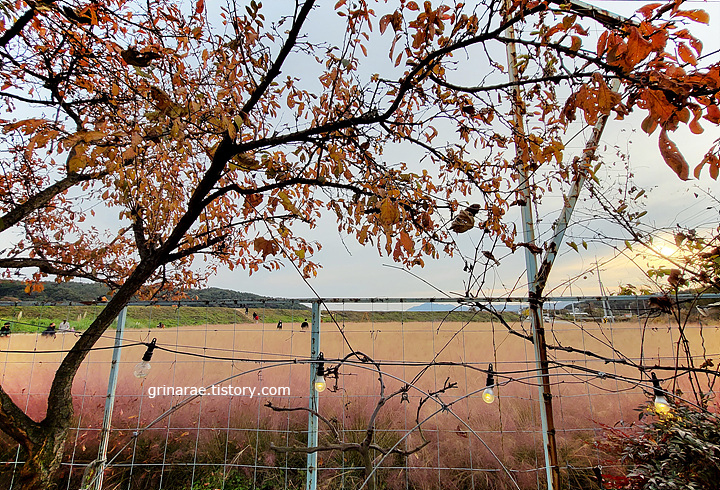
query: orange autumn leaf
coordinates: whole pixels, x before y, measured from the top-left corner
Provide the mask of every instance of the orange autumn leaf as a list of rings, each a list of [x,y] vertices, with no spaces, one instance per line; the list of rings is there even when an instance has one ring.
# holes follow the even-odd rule
[[[261,253],[264,260],[268,255],[274,255],[278,252],[279,248],[275,240],[268,240],[263,237],[259,237],[254,240],[253,246],[256,252]]]
[[[720,108],[714,104],[707,107],[707,114],[703,117],[714,124],[720,124]]]
[[[645,39],[638,28],[631,27],[628,42],[628,52],[626,56],[627,63],[633,66],[645,59],[653,50],[653,45],[651,41]]]
[[[389,199],[384,199],[380,206],[380,218],[381,222],[385,225],[391,225],[398,222],[400,218],[400,214],[396,205]]]
[[[655,9],[663,5],[660,3],[653,3],[644,6],[637,10],[637,12],[641,14],[645,19],[649,19],[652,15]]]
[[[673,141],[668,138],[666,130],[663,128],[660,134],[659,141],[659,146],[660,152],[667,165],[676,173],[681,180],[689,180],[689,165]]]
[[[604,114],[609,113],[621,100],[621,96],[617,93],[612,91],[607,85],[602,76],[596,73],[593,78],[598,85],[598,109]]]
[[[692,109],[693,116],[693,120],[689,124],[689,128],[693,134],[700,134],[705,131],[699,123],[699,121],[702,116],[702,111],[698,106]]]
[[[695,66],[697,65],[697,60],[695,56],[690,49],[686,44],[683,43],[678,45],[678,53],[681,59],[685,62]]]
[[[706,11],[697,9],[699,10],[678,11],[674,13],[674,16],[686,17],[699,23],[708,24],[710,19],[709,15]]]

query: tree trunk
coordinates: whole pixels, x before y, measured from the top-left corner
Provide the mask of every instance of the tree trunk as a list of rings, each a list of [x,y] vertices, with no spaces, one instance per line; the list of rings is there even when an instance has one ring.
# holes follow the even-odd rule
[[[234,154],[234,145],[227,132],[215,153],[212,165],[198,185],[188,203],[188,210],[180,219],[168,238],[160,248],[143,258],[88,328],[68,352],[57,369],[48,396],[47,415],[41,423],[35,422],[26,415],[0,386],[0,429],[20,443],[27,453],[26,462],[21,469],[17,488],[23,490],[44,490],[57,488],[55,476],[60,466],[69,429],[74,413],[73,407],[72,386],[77,371],[91,349],[121,311],[160,265],[173,260],[172,253],[205,208],[205,198],[219,180],[226,163]]]
[[[57,488],[58,483],[56,475],[61,464],[68,432],[69,423],[61,427],[47,427],[40,430],[33,438],[33,442],[27,451],[26,460],[20,471],[19,477],[16,481],[15,488],[25,490],[51,490]]]
[[[375,484],[376,476],[372,462],[371,454],[369,448],[365,446],[362,446],[361,454],[364,466],[364,473],[367,480],[367,488],[370,490],[375,490],[376,486]]]

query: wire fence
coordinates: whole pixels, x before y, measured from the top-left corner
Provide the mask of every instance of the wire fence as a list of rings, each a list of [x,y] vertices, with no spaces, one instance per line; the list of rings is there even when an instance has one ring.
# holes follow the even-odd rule
[[[538,405],[538,381],[529,325],[520,302],[485,302],[460,306],[447,300],[424,298],[323,300],[318,342],[324,358],[327,389],[319,394],[317,478],[319,488],[358,488],[369,483],[392,489],[439,488],[545,488],[545,471]],[[308,412],[311,376],[318,374],[318,360],[310,355],[312,323],[311,299],[222,303],[139,304],[130,306],[120,356],[103,489],[193,489],[304,488],[308,479]],[[564,483],[573,488],[602,488],[602,478],[618,474],[617,461],[602,449],[604,428],[630,428],[653,389],[648,379],[653,368],[667,389],[688,391],[682,370],[675,370],[680,340],[689,346],[696,365],[720,356],[717,316],[688,302],[689,323],[680,323],[644,299],[628,297],[563,298],[546,303],[545,316],[559,463]],[[75,341],[77,332],[47,334],[47,324],[61,317],[81,329],[100,311],[101,305],[35,305],[15,303],[0,307],[2,322],[11,322],[12,334],[0,339],[0,382],[16,403],[37,421],[45,415],[50,382],[62,358]],[[94,481],[115,336],[109,329],[84,362],[73,384],[75,412],[59,479],[59,488],[76,489]],[[25,454],[15,443],[3,435],[0,485],[12,489]],[[146,378],[136,378],[133,373],[152,339],[156,344]],[[373,428],[369,461],[358,449]],[[492,369],[493,404],[482,398]],[[706,369],[700,373],[711,391],[715,375]]]

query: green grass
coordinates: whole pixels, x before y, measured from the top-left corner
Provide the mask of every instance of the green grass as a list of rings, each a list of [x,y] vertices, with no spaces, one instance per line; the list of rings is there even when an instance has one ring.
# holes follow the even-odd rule
[[[217,325],[252,322],[253,310],[260,316],[260,322],[274,324],[280,321],[284,323],[299,323],[311,317],[310,311],[306,309],[275,309],[265,308],[249,309],[247,316],[243,308],[215,307],[133,306],[129,306],[126,328],[143,328],[156,327],[161,321],[168,329],[177,326]],[[79,305],[75,306],[0,306],[0,323],[10,322],[12,332],[40,332],[52,322],[58,325],[66,318],[75,330],[85,330],[92,322],[102,309],[102,305]],[[414,312],[386,311],[382,312],[344,311],[334,311],[333,316],[338,323],[347,322],[438,322],[442,321],[461,322],[481,322],[490,320],[488,313],[456,312]],[[330,315],[326,311],[322,315],[322,322],[332,322]],[[512,320],[513,314],[508,314],[508,320]]]

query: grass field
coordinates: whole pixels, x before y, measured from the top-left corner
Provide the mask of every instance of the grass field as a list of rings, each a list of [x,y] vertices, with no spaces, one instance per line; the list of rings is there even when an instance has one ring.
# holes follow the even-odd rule
[[[300,322],[309,318],[311,313],[309,308],[300,305],[296,308],[235,307],[221,307],[129,306],[125,328],[152,328],[162,323],[167,327],[217,325],[252,322],[252,315],[255,311],[263,323],[275,324],[279,321],[286,323]],[[85,330],[103,308],[102,303],[93,305],[49,306],[0,306],[0,323],[10,322],[14,332],[24,332],[33,333],[42,330],[52,322],[58,324],[67,319],[75,330]],[[372,321],[377,323],[430,321],[431,317],[456,322],[481,322],[490,320],[490,314],[462,311],[449,312],[383,311],[368,312],[358,311],[333,311],[332,316],[339,322],[369,322],[372,315]],[[323,322],[330,322],[330,313],[323,312]],[[516,319],[517,315],[509,313],[507,318]]]
[[[121,488],[156,488],[161,477],[165,488],[234,488],[302,486],[305,478],[302,469],[305,456],[276,454],[269,445],[306,445],[307,412],[274,413],[263,405],[268,401],[279,407],[307,407],[310,366],[296,361],[308,358],[311,335],[299,327],[305,316],[293,314],[278,331],[275,324],[286,312],[275,312],[260,323],[247,322],[242,311],[232,313],[239,321],[224,324],[184,325],[173,329],[136,328],[125,331],[125,345],[157,338],[158,347],[169,350],[155,350],[150,375],[141,381],[131,374],[145,349],[142,345],[123,348],[110,454],[122,450],[116,462],[142,464],[138,466],[113,468],[109,482],[123,482]],[[386,488],[511,488],[509,479],[500,469],[499,458],[523,488],[537,488],[543,462],[539,424],[532,344],[509,335],[501,324],[488,322],[428,321],[382,322],[374,314],[370,322],[323,323],[320,347],[327,359],[341,358],[353,348],[380,362],[405,361],[403,365],[383,364],[386,391],[394,391],[415,379],[406,404],[396,397],[379,411],[377,443],[390,447],[413,428],[423,393],[440,389],[446,379],[458,386],[439,396],[452,409],[439,412],[423,426],[430,445],[403,461],[395,456],[385,461],[379,475]],[[608,463],[594,445],[604,425],[628,424],[638,419],[634,410],[648,398],[640,387],[605,377],[553,367],[554,410],[562,466],[585,467]],[[3,387],[37,420],[44,416],[46,393],[62,354],[42,352],[68,349],[75,340],[74,334],[62,334],[53,339],[31,334],[15,334],[0,341],[0,369]],[[646,364],[669,364],[678,335],[664,323],[653,323],[644,330],[635,322],[575,326],[564,321],[548,326],[548,343],[572,345],[612,359],[612,345],[634,358],[640,357],[641,345]],[[98,428],[101,422],[112,350],[92,351],[75,379],[76,419],[65,461],[83,465],[96,457]],[[369,364],[342,366],[336,386],[321,394],[320,413],[334,424],[346,442],[360,439],[378,399],[377,374]],[[208,395],[185,405],[125,448],[133,430],[143,427],[183,398],[176,396],[148,396],[149,388],[205,386],[231,376],[237,376],[223,386],[264,387],[290,387],[290,396],[253,397]],[[357,458],[337,451],[320,455],[321,488],[355,487],[361,472],[341,470],[358,464]],[[599,371],[638,378],[638,370],[563,351],[550,351],[558,361]],[[490,406],[479,397],[485,383],[484,370],[491,361],[497,373],[498,399]],[[707,356],[720,353],[720,338],[716,327],[704,327],[704,345]],[[64,479],[78,483],[83,466],[65,467]],[[595,488],[581,470],[572,488]],[[464,362],[470,366],[419,366],[435,359],[442,362]],[[419,410],[422,419],[440,408],[431,400]],[[687,334],[691,345],[701,346],[699,329],[691,328]],[[108,331],[97,347],[112,347],[115,331]],[[330,431],[321,425],[321,443],[332,443]],[[403,445],[419,444],[420,435],[414,430]],[[9,443],[6,457],[15,455]]]

